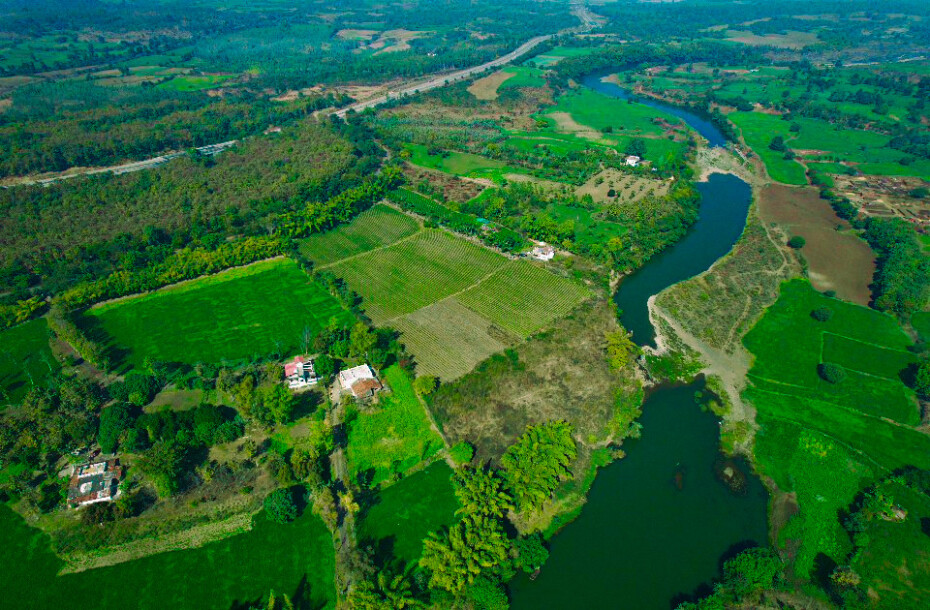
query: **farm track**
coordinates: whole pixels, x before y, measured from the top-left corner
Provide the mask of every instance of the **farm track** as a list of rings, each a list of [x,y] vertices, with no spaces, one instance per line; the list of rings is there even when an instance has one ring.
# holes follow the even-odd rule
[[[349,111],[359,112],[405,96],[437,89],[507,64],[532,50],[542,43],[558,35],[587,33],[599,25],[598,19],[587,7],[584,0],[579,0],[572,5],[572,14],[581,21],[580,25],[564,29],[556,33],[534,37],[507,54],[480,65],[420,80],[410,81],[372,99],[364,100],[343,108],[332,111],[321,111],[315,115],[319,117],[334,116],[344,119]],[[2,188],[37,185],[46,186],[80,176],[108,173],[119,175],[153,168],[188,153],[181,151],[170,151],[155,157],[109,166],[85,168],[73,168],[41,177],[33,176],[7,177],[0,184]],[[240,142],[236,139],[196,148],[201,154],[212,156]]]

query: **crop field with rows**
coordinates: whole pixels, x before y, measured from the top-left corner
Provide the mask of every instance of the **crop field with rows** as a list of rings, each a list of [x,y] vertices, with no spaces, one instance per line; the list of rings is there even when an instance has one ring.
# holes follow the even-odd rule
[[[435,375],[445,380],[458,378],[489,356],[521,341],[569,312],[590,295],[589,291],[581,285],[553,274],[527,261],[509,259],[501,254],[441,230],[425,229],[392,245],[349,257],[330,266],[330,270],[343,279],[362,296],[365,313],[378,325],[393,327],[402,333],[401,340],[416,360],[419,374]],[[356,231],[354,224],[367,222],[361,217],[344,231]]]
[[[351,224],[341,225],[330,231],[314,235],[301,241],[300,252],[319,266],[325,266],[354,255],[392,244],[419,231],[419,225],[415,219],[386,205],[377,205],[358,216]]]

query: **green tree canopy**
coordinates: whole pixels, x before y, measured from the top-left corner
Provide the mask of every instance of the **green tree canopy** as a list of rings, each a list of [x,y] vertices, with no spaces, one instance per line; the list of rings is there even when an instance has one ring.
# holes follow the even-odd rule
[[[537,508],[548,499],[561,481],[570,475],[569,467],[577,455],[577,446],[572,436],[573,426],[565,421],[553,421],[529,427],[516,443],[510,447],[501,459],[503,476],[519,510],[532,510]]]

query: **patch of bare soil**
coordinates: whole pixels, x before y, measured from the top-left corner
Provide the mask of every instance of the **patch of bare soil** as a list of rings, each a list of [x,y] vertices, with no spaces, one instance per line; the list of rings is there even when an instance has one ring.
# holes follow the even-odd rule
[[[480,100],[492,100],[497,99],[499,86],[504,82],[515,75],[515,73],[502,70],[476,80],[468,87],[468,91],[476,98]]]
[[[497,355],[479,365],[477,369],[454,383],[442,386],[431,402],[431,409],[451,443],[465,440],[475,445],[477,461],[496,460],[530,425],[563,418],[575,425],[575,438],[587,446],[602,443],[609,437],[618,393],[629,399],[639,391],[640,386],[632,371],[613,372],[606,361],[605,334],[618,329],[615,311],[609,301],[601,300],[583,305],[547,331],[514,348],[508,355]]]
[[[648,196],[661,196],[667,193],[671,183],[667,181],[641,177],[615,168],[607,168],[592,176],[581,186],[576,189],[575,195],[579,197],[590,195],[595,202],[604,203],[634,203]],[[609,196],[611,191],[615,192],[613,197]]]
[[[411,184],[416,185],[425,181],[445,196],[446,200],[463,203],[475,197],[485,189],[482,185],[470,180],[466,180],[440,171],[426,169],[408,164],[404,164],[403,173]]]
[[[826,200],[821,199],[817,191],[809,187],[794,187],[773,184],[762,189],[759,199],[759,213],[763,221],[777,224],[788,237],[798,235],[803,236],[807,243],[801,251],[809,266],[809,274],[812,284],[819,290],[835,290],[838,297],[867,306],[871,296],[870,286],[875,269],[875,256],[866,242],[853,233],[849,224],[837,217]]]
[[[602,141],[602,136],[601,132],[595,129],[581,124],[574,120],[570,113],[564,112],[554,112],[547,115],[555,120],[559,131],[566,133],[577,135],[579,137],[593,141]]]

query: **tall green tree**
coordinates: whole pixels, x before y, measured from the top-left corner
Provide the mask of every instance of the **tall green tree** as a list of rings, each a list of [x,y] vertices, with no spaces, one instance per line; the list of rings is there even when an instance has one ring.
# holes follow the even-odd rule
[[[519,510],[535,510],[548,499],[561,481],[570,476],[569,467],[577,456],[577,446],[572,436],[573,426],[566,421],[554,421],[529,427],[515,444],[510,447],[501,459],[503,476]]]

